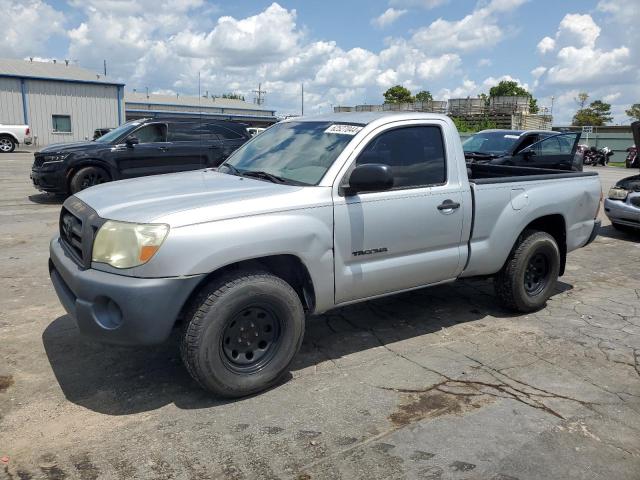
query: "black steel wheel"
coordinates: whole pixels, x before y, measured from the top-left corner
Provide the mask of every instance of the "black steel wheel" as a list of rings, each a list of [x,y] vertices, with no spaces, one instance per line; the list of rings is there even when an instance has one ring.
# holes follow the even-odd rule
[[[73,175],[70,184],[71,193],[74,194],[89,187],[105,183],[111,180],[109,174],[103,169],[99,167],[91,166],[90,167],[81,168],[81,169]]]
[[[204,388],[218,395],[226,397],[240,397],[255,393],[275,385],[287,371],[302,342],[305,323],[305,314],[298,294],[287,282],[272,274],[260,271],[231,271],[206,285],[193,300],[187,313],[181,346],[183,362],[194,379]]]
[[[494,285],[497,297],[506,308],[520,312],[531,312],[541,309],[553,292],[559,275],[561,260],[560,250],[556,241],[553,236],[546,232],[527,230],[521,235],[500,272],[494,277]]]
[[[229,369],[245,373],[257,371],[269,362],[276,352],[280,335],[281,323],[277,315],[266,305],[253,305],[239,311],[228,323],[221,337],[223,355],[223,361]]]
[[[530,258],[525,270],[524,279],[524,286],[527,293],[532,296],[538,295],[546,286],[549,280],[549,275],[550,271],[549,266],[549,260],[545,254],[541,252],[536,253]]]

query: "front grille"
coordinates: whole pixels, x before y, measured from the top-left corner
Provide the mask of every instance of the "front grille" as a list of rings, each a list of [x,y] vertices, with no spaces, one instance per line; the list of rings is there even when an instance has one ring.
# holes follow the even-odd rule
[[[44,162],[45,158],[44,156],[35,155],[34,160],[33,167],[31,168],[37,168],[41,167]]]
[[[61,211],[59,224],[60,236],[63,245],[78,264],[85,268],[89,268],[91,263],[93,243],[96,232],[105,220],[99,217],[96,212],[83,202],[75,197],[71,197],[65,201]]]
[[[65,208],[63,208],[61,213],[60,224],[60,234],[62,239],[69,247],[77,258],[83,263],[83,225],[82,220],[71,213]]]
[[[640,196],[635,196],[630,199],[630,203],[635,206],[638,207],[640,207]]]

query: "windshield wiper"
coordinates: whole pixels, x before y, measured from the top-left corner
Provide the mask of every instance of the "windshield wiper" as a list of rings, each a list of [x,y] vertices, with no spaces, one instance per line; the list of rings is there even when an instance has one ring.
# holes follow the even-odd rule
[[[267,172],[263,171],[244,170],[239,172],[241,175],[247,177],[253,177],[270,181],[273,183],[284,184],[288,183],[288,180],[278,176],[271,174]]]
[[[227,169],[227,171],[221,173],[227,173],[238,176],[242,176],[242,172],[239,170],[234,166],[226,163],[221,165],[218,168],[218,170],[223,167]]]

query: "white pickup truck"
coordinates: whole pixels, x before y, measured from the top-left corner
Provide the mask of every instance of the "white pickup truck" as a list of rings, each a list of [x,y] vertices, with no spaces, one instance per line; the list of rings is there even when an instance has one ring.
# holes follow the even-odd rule
[[[84,335],[106,342],[133,345],[163,342],[180,321],[183,328],[182,355],[189,372],[204,388],[224,396],[243,396],[273,385],[286,372],[303,339],[306,315],[321,313],[340,306],[377,297],[474,276],[494,276],[497,298],[506,308],[526,313],[543,307],[563,272],[568,253],[589,243],[597,235],[601,187],[596,172],[569,172],[510,166],[467,164],[458,133],[449,117],[422,113],[355,113],[290,119],[276,124],[243,145],[218,168],[120,181],[88,188],[66,199],[60,214],[60,233],[51,241],[49,269],[56,293]]]
[[[8,125],[0,124],[0,153],[8,153],[13,152],[18,145],[29,145],[32,143],[32,139],[30,129],[28,125]]]

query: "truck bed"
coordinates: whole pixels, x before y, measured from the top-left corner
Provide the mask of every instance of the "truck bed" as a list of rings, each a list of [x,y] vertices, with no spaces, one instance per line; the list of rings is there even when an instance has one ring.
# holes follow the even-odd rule
[[[595,214],[600,198],[600,182],[597,172],[578,172],[510,166],[467,164],[473,202],[473,217],[469,245],[468,262],[461,277],[494,274],[501,268],[518,236],[533,219],[546,218],[557,223],[559,229],[566,233],[566,251],[569,252],[584,245],[592,232]]]

